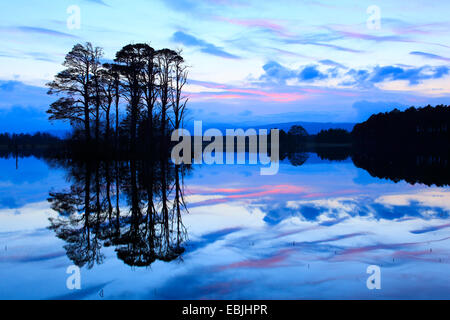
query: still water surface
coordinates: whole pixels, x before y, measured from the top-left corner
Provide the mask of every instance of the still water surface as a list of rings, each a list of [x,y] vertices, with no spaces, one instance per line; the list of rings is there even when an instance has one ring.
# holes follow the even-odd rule
[[[293,166],[287,159],[280,162],[279,174],[272,176],[261,176],[259,165],[196,165],[185,172],[178,182],[187,210],[183,206],[180,217],[174,208],[175,178],[166,179],[168,220],[148,221],[148,197],[143,187],[149,184],[148,178],[126,174],[127,170],[146,171],[143,167],[134,168],[129,164],[89,169],[91,211],[88,223],[83,218],[83,166],[76,169],[56,165],[33,157],[20,159],[16,168],[16,159],[0,159],[0,299],[7,299],[352,299],[450,299],[450,188],[406,183],[372,177],[367,171],[356,167],[350,159],[339,161],[322,160],[315,154],[307,154],[302,165]],[[81,265],[81,290],[70,290],[66,287],[67,267],[74,264]],[[381,290],[369,290],[366,285],[368,265],[378,265],[381,269]],[[153,207],[156,213],[163,210],[161,194],[155,196]],[[118,199],[114,170],[122,171]],[[61,202],[78,208],[72,212],[69,207],[54,207],[56,197]],[[163,186],[158,179],[151,187],[153,191]],[[116,219],[116,199],[119,203],[120,216]],[[63,194],[72,195],[72,200],[64,199]]]

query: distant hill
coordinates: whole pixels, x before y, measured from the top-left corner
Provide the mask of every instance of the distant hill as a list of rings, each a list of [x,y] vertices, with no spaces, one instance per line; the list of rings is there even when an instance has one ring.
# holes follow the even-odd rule
[[[351,132],[356,123],[335,123],[329,122],[325,123],[317,122],[304,122],[300,121],[283,123],[271,123],[267,124],[255,125],[250,126],[245,124],[234,124],[214,123],[210,123],[203,121],[203,131],[212,128],[216,128],[225,133],[225,129],[234,129],[239,128],[246,129],[250,128],[259,129],[268,129],[277,128],[281,130],[287,131],[294,125],[300,125],[310,134],[316,134],[322,130],[333,129],[344,129]],[[193,133],[193,121],[185,125],[186,129]]]

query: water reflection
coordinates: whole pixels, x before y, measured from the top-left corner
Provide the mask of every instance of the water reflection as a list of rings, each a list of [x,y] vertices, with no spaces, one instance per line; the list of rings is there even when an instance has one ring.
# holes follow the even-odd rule
[[[450,298],[450,288],[445,280],[449,277],[450,188],[411,184],[390,174],[383,180],[371,174],[390,167],[379,160],[358,162],[356,153],[335,149],[316,152],[287,153],[280,162],[280,172],[274,176],[261,176],[259,165],[202,165],[191,167],[176,167],[168,160],[90,162],[27,158],[19,159],[19,170],[15,170],[16,159],[1,160],[0,193],[11,198],[0,210],[0,248],[8,247],[0,252],[0,282],[7,290],[0,290],[0,297],[63,298],[99,298],[98,291],[104,290],[104,299],[210,299],[381,298]],[[75,292],[66,289],[66,268],[74,263],[82,267],[82,290]],[[371,263],[382,267],[382,291],[371,291],[366,288],[366,269]],[[439,183],[435,178],[412,167],[410,174],[423,181]],[[435,177],[448,184],[445,171]],[[23,287],[34,289],[24,294]],[[437,172],[446,166],[437,165]]]
[[[152,159],[142,160],[89,162],[66,160],[47,160],[55,167],[64,168],[71,183],[70,190],[50,192],[48,200],[59,216],[51,219],[50,227],[58,237],[66,242],[65,248],[67,255],[76,265],[90,268],[95,264],[101,264],[104,259],[102,247],[114,247],[117,257],[129,266],[150,266],[155,260],[168,261],[176,259],[185,251],[184,243],[187,238],[187,231],[182,221],[182,215],[187,209],[184,197],[183,177],[191,171],[191,167],[175,165],[168,159],[156,161]],[[398,219],[408,217],[447,219],[449,214],[439,207],[427,205],[413,199],[402,205],[386,205],[383,201],[360,196],[339,198],[341,191],[345,196],[346,190],[332,192],[333,200],[324,200],[326,193],[308,193],[307,188],[296,185],[280,184],[256,186],[251,188],[227,189],[216,188],[208,192],[213,198],[191,203],[191,207],[207,206],[239,200],[250,199],[256,200],[265,213],[264,221],[271,225],[276,225],[289,218],[300,216],[305,221],[315,222],[320,226],[331,226],[356,216],[372,216],[376,219]],[[355,166],[363,168],[373,176],[384,178],[397,182],[402,178],[412,184],[418,183],[447,185],[450,180],[447,157],[442,156],[423,156],[409,153],[395,156],[383,153],[362,153],[346,148],[324,148],[315,151],[321,160],[344,161],[351,157]],[[287,161],[294,167],[302,166],[311,155],[306,152],[290,152],[282,154],[281,161]],[[278,196],[277,200],[265,198],[269,195]]]
[[[60,214],[56,218],[52,218],[50,227],[58,237],[66,242],[65,249],[68,257],[77,265],[90,267],[103,262],[102,247],[113,247],[119,259],[131,266],[150,266],[155,260],[170,261],[178,258],[185,250],[184,244],[187,238],[187,232],[182,220],[183,212],[187,211],[184,194],[184,178],[193,168],[186,166],[173,165],[169,159],[156,161],[152,159],[143,160],[88,162],[67,160],[48,160],[53,167],[63,167],[72,186],[67,190],[50,192],[48,200],[52,209]],[[265,215],[263,220],[270,225],[276,225],[289,218],[300,217],[304,221],[314,222],[320,226],[332,226],[357,216],[391,220],[411,217],[448,219],[448,212],[438,206],[433,206],[429,200],[436,194],[422,193],[421,200],[411,198],[403,204],[386,204],[387,198],[377,199],[361,196],[358,190],[344,189],[328,192],[312,192],[306,185],[277,183],[279,184],[254,185],[249,188],[217,188],[202,190],[194,187],[193,192],[206,198],[191,203],[191,208],[221,204],[235,201],[250,200],[261,208]],[[353,152],[352,159],[356,166],[365,168],[372,176],[380,176],[396,182],[407,173],[406,180],[410,183],[424,182],[428,184],[445,185],[449,180],[447,159],[442,157],[427,157],[408,154],[389,160],[385,154],[365,154]],[[316,158],[342,161],[351,157],[349,148],[319,149]],[[294,167],[302,166],[310,157],[310,153],[301,152],[283,154],[281,161],[287,161]],[[407,170],[400,170],[400,162]]]
[[[59,213],[58,217],[50,219],[50,227],[58,237],[67,243],[64,247],[69,258],[80,267],[86,265],[90,268],[95,264],[102,264],[104,257],[101,251],[103,247],[113,246],[119,259],[131,266],[148,266],[156,260],[170,261],[175,259],[184,251],[183,244],[187,236],[182,220],[182,213],[187,210],[183,193],[183,177],[190,171],[189,167],[171,164],[167,161],[139,160],[104,162],[81,162],[65,160],[66,161],[54,161],[53,165],[65,167],[71,185],[69,190],[50,192],[48,200],[52,209]]]
[[[390,146],[385,148],[372,149],[368,150],[363,148],[341,147],[323,148],[317,147],[313,150],[322,160],[339,161],[344,161],[351,158],[354,165],[367,171],[371,176],[396,182],[403,181],[413,185],[418,183],[430,186],[434,185],[439,186],[446,186],[450,185],[450,150],[444,148],[440,150],[415,150],[402,148],[394,149]],[[308,152],[292,152],[281,155],[281,159],[287,158],[292,165],[297,166],[302,165],[308,158]]]
[[[369,172],[374,177],[391,180],[397,182],[403,180],[413,185],[419,183],[429,186],[433,185],[440,186],[446,186],[450,185],[450,170],[449,159],[450,155],[449,151],[444,149],[439,152],[415,152],[411,150],[405,151],[392,151],[380,150],[377,152],[354,152],[352,159],[355,166],[362,168]]]

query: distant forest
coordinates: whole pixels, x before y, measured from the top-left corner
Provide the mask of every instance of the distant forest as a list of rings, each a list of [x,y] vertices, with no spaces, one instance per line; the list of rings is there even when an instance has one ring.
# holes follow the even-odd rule
[[[411,146],[415,148],[448,148],[450,144],[450,106],[440,105],[433,107],[429,105],[422,108],[416,108],[412,107],[402,112],[397,109],[387,113],[380,113],[372,116],[366,121],[355,126],[352,132],[353,141],[360,146],[378,147],[395,146],[396,148],[401,147]]]
[[[0,134],[0,157],[6,158],[13,157],[23,157],[34,156],[38,158],[49,157],[47,158],[56,157],[61,154],[61,150],[64,146],[64,142],[60,139],[48,133],[43,133],[39,132],[34,134],[16,134],[4,133]]]
[[[369,151],[390,149],[394,150],[402,150],[406,148],[417,150],[432,150],[442,152],[449,152],[450,142],[450,107],[445,105],[439,105],[435,107],[429,105],[422,108],[411,107],[404,111],[396,109],[389,112],[374,114],[366,121],[355,125],[353,131],[349,132],[343,129],[333,129],[323,130],[315,135],[309,135],[305,129],[299,125],[292,126],[288,132],[280,129],[280,150],[287,152],[311,150],[315,151],[323,147],[343,147]],[[131,110],[128,106],[127,115],[121,122],[113,122],[120,125],[116,128],[108,128],[108,121],[99,120],[98,133],[97,131],[97,123],[94,127],[94,141],[105,144],[122,143],[128,149],[137,144],[148,146],[150,151],[155,149],[154,144],[160,143],[160,139],[168,139],[170,129],[181,128],[187,99],[180,96],[179,101],[183,101],[182,107],[178,109],[176,100],[169,103],[171,112],[165,112],[165,117],[154,111],[158,108],[152,107],[153,111],[151,117],[147,109],[142,109],[142,104],[138,109],[139,121],[135,123],[129,119]],[[14,152],[35,149],[42,149],[47,146],[67,147],[74,140],[84,146],[86,135],[76,129],[68,141],[64,141],[47,133],[25,134],[0,134],[0,150]],[[128,134],[133,131],[136,135],[134,140]],[[131,123],[136,126],[136,131],[130,127]],[[145,132],[150,129],[152,133],[146,136]],[[100,113],[108,120],[107,113]],[[147,124],[150,117],[152,121],[152,125]],[[161,133],[163,127],[165,134]],[[167,121],[161,121],[162,117]]]
[[[343,129],[334,129],[322,130],[316,135],[310,135],[300,126],[293,126],[287,133],[283,131],[280,132],[280,140],[287,145],[296,145],[304,143],[309,143],[333,145],[352,145],[355,147],[387,147],[402,148],[408,146],[413,145],[417,148],[450,148],[450,107],[445,105],[438,105],[434,107],[429,105],[421,108],[410,107],[404,111],[396,109],[389,112],[380,113],[372,115],[369,119],[361,123],[356,124],[351,133]]]

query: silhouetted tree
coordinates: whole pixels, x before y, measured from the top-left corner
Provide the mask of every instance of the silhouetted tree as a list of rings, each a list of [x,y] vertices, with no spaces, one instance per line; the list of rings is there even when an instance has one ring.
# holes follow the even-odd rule
[[[92,72],[95,64],[94,53],[97,50],[93,48],[91,43],[87,42],[85,45],[77,44],[73,48],[66,56],[63,64],[66,68],[55,76],[55,80],[47,84],[50,88],[48,94],[65,94],[65,96],[60,98],[55,102],[51,104],[50,108],[47,111],[50,120],[62,120],[69,121],[72,125],[83,124],[85,139],[89,142],[91,137],[90,132],[91,94],[92,96]]]
[[[103,51],[100,47],[95,47],[92,51],[92,59],[91,63],[92,75],[92,96],[91,100],[93,101],[94,107],[93,109],[95,125],[95,141],[97,146],[99,144],[100,132],[100,119],[101,115],[100,112],[106,98],[102,81],[102,77],[103,71],[102,66],[100,60],[103,55]]]
[[[321,130],[317,135],[314,140],[318,143],[343,144],[347,144],[352,142],[352,138],[349,132],[343,129],[328,129],[326,130]]]
[[[168,128],[167,123],[168,121],[167,112],[170,106],[171,101],[170,100],[172,93],[172,79],[173,65],[175,61],[179,56],[175,51],[168,49],[163,49],[156,52],[160,72],[158,73],[159,79],[159,101],[160,103],[161,139],[162,150],[165,150],[166,140],[166,131]]]
[[[125,45],[116,55],[115,62],[118,63],[118,69],[122,77],[123,96],[127,101],[128,125],[131,149],[132,153],[136,151],[137,132],[137,126],[142,108],[141,99],[143,91],[141,84],[142,70],[145,65],[145,57],[148,46],[144,44]]]
[[[287,134],[288,140],[290,144],[296,145],[300,145],[305,143],[308,136],[307,132],[302,126],[298,125],[293,125],[289,130]]]
[[[177,56],[174,59],[174,74],[172,96],[171,98],[174,116],[174,124],[173,122],[174,129],[179,129],[182,124],[182,120],[184,116],[186,105],[188,101],[188,98],[182,95],[183,89],[187,81],[188,71],[186,66],[184,60],[181,55],[182,51],[179,51]]]
[[[104,64],[100,74],[100,79],[101,88],[103,99],[102,108],[105,114],[105,142],[110,143],[111,133],[111,118],[110,120],[111,109],[115,100],[116,106],[116,131],[115,135],[117,134],[118,126],[119,90],[119,76],[115,69],[114,65],[110,64]]]
[[[149,154],[158,148],[162,151],[166,150],[171,129],[181,127],[186,109],[187,99],[183,94],[183,89],[187,81],[187,68],[181,54],[169,49],[156,50],[144,43],[126,45],[116,53],[115,63],[100,64],[103,50],[89,43],[85,45],[77,44],[67,56],[64,64],[67,68],[56,76],[54,81],[48,84],[50,93],[63,95],[47,110],[50,120],[68,120],[73,127],[72,137],[67,142],[67,150],[75,155],[87,154],[97,157],[128,154],[138,155]],[[86,148],[84,144],[80,144],[78,137],[83,135],[88,143],[91,139],[91,127],[95,135],[95,147]],[[115,104],[115,116],[114,145],[110,144],[112,132],[111,113]],[[119,114],[124,104],[125,115]],[[85,126],[81,134],[81,125]],[[159,139],[152,139],[156,134]],[[142,148],[137,149],[138,142]]]
[[[424,149],[437,148],[450,144],[450,107],[443,105],[439,105],[435,107],[429,105],[425,107],[416,109],[412,107],[402,112],[396,109],[390,112],[376,114],[371,116],[368,120],[355,126],[352,132],[353,140],[360,146],[370,146],[370,148],[391,147],[395,149],[412,147]]]
[[[148,45],[144,45],[143,54],[144,65],[142,71],[142,82],[144,101],[145,109],[146,107],[145,136],[146,150],[149,150],[150,144],[153,140],[153,125],[154,119],[153,117],[154,109],[156,105],[158,97],[158,93],[157,76],[159,72],[159,67],[156,60],[156,53],[154,49]]]

